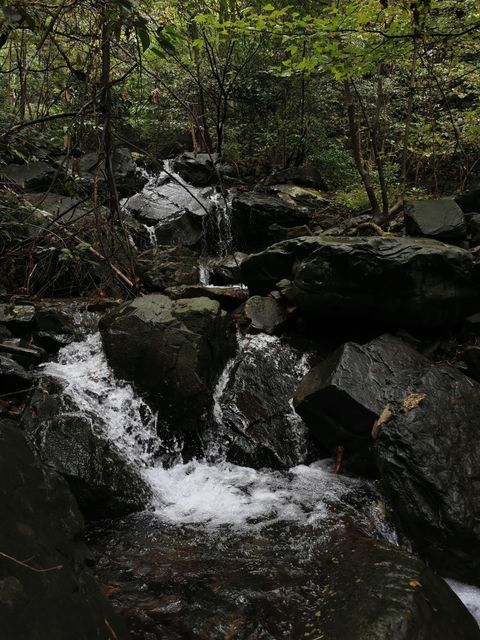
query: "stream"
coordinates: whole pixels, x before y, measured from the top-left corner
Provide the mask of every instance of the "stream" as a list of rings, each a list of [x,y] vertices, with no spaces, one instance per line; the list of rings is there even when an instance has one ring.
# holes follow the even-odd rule
[[[116,379],[107,363],[100,334],[92,330],[83,341],[64,346],[56,360],[43,365],[41,373],[63,381],[65,393],[75,410],[92,418],[92,426],[136,467],[151,491],[150,507],[142,513],[91,524],[87,538],[97,560],[96,573],[114,602],[127,618],[132,637],[139,640],[191,638],[197,640],[224,638],[258,640],[305,637],[321,639],[311,631],[328,587],[324,573],[331,562],[348,562],[348,557],[331,555],[339,540],[352,540],[360,536],[398,544],[398,535],[390,521],[388,508],[376,482],[332,473],[331,459],[311,460],[306,437],[306,427],[286,398],[276,396],[297,383],[309,369],[310,354],[294,348],[287,339],[262,334],[238,336],[236,353],[224,368],[215,388],[208,430],[202,435],[203,452],[193,460],[184,455],[182,438],[151,409],[131,385]],[[156,244],[158,229],[179,219],[186,207],[209,226],[208,246],[202,248],[202,284],[209,285],[208,258],[231,253],[231,233],[228,222],[228,205],[216,191],[187,186],[167,163],[168,174],[150,178],[142,194],[152,203],[152,221],[142,222],[151,245]],[[279,456],[288,460],[288,469],[278,470],[228,462],[230,449],[248,437],[248,423],[238,389],[248,377],[259,362],[267,363],[268,379],[264,383],[268,404],[280,403],[285,431]],[[450,580],[453,589],[480,622],[480,590]],[[131,209],[133,197],[123,205]]]

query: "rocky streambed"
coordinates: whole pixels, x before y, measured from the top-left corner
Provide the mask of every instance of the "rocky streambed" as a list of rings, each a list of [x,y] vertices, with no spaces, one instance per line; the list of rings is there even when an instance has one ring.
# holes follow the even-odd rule
[[[146,291],[124,304],[5,300],[0,309],[1,344],[0,379],[5,390],[0,430],[2,528],[0,532],[0,621],[10,638],[71,639],[211,639],[440,640],[480,638],[480,627],[455,592],[478,618],[480,578],[480,474],[478,333],[480,305],[478,266],[467,246],[474,195],[425,206],[412,203],[396,233],[360,236],[366,222],[338,215],[329,223],[332,204],[321,191],[299,184],[271,184],[250,193],[234,186],[219,192],[210,159],[186,156],[149,179],[139,195],[125,194],[124,209]],[[88,548],[81,542],[85,516]]]

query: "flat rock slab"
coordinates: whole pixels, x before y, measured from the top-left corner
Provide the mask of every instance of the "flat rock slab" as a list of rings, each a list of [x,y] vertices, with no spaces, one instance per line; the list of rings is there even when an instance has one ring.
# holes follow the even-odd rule
[[[466,225],[463,212],[458,204],[452,199],[443,198],[435,200],[413,201],[406,204],[405,211],[405,224],[408,235],[429,237],[441,241],[454,243],[461,243],[466,237]]]
[[[265,295],[277,288],[278,281],[286,279],[292,282],[285,293],[304,315],[317,319],[348,325],[386,326],[431,327],[447,326],[461,322],[464,317],[478,310],[480,298],[474,262],[470,252],[429,239],[406,238],[391,236],[362,238],[338,237],[319,235],[293,239],[276,244],[259,253],[251,255],[241,263],[242,275],[252,294]]]

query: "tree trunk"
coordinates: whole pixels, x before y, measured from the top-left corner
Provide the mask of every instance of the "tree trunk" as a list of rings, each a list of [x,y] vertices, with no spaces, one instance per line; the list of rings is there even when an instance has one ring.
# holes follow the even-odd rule
[[[373,216],[376,217],[380,214],[380,209],[377,197],[371,181],[370,175],[363,158],[360,129],[355,107],[354,97],[352,93],[349,79],[344,84],[345,101],[347,108],[351,146],[355,164],[365,189],[371,208]]]

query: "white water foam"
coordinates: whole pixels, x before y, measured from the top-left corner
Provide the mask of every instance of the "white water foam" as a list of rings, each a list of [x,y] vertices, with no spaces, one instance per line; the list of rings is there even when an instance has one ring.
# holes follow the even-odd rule
[[[464,584],[452,579],[446,579],[446,581],[475,619],[480,627],[480,587]]]
[[[117,380],[108,366],[99,333],[89,335],[85,341],[71,344],[60,351],[57,362],[48,363],[42,367],[43,373],[61,380],[64,384],[64,392],[77,410],[98,417],[98,427],[117,447],[125,457],[138,466],[139,472],[151,486],[154,497],[154,509],[160,519],[178,524],[201,523],[216,527],[224,525],[248,527],[281,521],[294,521],[298,524],[315,524],[327,520],[334,521],[343,515],[350,516],[381,536],[383,524],[378,516],[376,496],[370,484],[362,480],[336,476],[330,472],[330,462],[323,461],[309,466],[300,465],[285,472],[252,469],[223,462],[212,463],[196,460],[164,467],[159,456],[162,444],[156,436],[156,418],[130,385]],[[217,397],[228,379],[229,364],[217,388]]]

